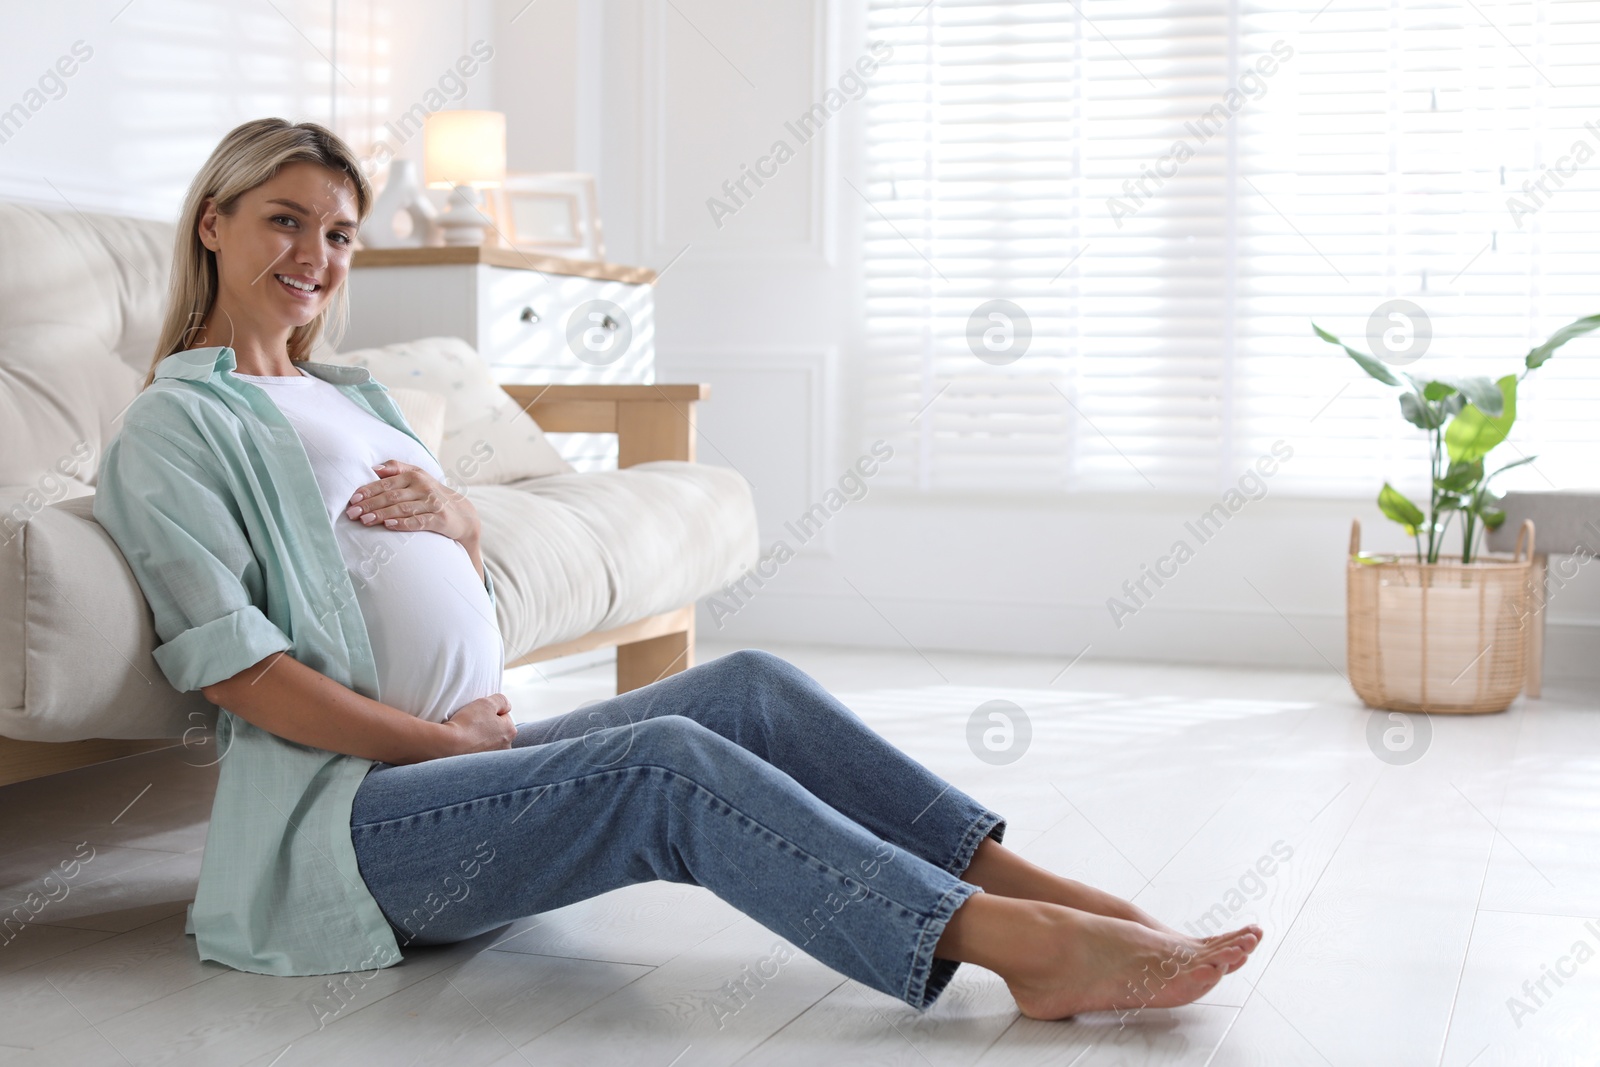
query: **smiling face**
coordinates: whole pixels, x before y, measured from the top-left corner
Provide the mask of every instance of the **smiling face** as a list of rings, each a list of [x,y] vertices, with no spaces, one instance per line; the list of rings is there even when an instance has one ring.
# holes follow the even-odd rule
[[[209,200],[197,228],[202,242],[216,254],[219,286],[216,304],[207,324],[208,343],[234,345],[246,335],[262,340],[281,336],[311,321],[324,310],[347,276],[352,247],[357,231],[357,196],[349,176],[313,162],[298,161],[284,165],[273,178],[239,196],[230,215],[221,215]]]

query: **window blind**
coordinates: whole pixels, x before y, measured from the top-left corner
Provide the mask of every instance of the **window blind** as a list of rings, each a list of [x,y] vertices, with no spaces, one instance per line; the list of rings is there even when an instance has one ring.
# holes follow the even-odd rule
[[[1413,372],[1511,373],[1528,348],[1571,319],[1600,311],[1594,252],[1600,232],[1600,68],[1586,61],[1600,35],[1600,3],[1462,3],[984,2],[916,4],[869,0],[868,36],[895,49],[866,94],[863,200],[866,327],[860,417],[866,435],[896,444],[883,478],[928,489],[1208,491],[1227,485],[1280,438],[1295,448],[1272,485],[1304,493],[1370,495],[1385,476],[1403,486],[1426,476],[1421,432],[1400,421],[1394,396],[1310,332],[1311,320],[1364,348],[1369,317],[1385,300],[1408,298],[1424,310],[1435,336]],[[1599,341],[1574,341],[1525,382],[1519,424],[1498,459],[1538,452],[1538,462],[1513,474],[1528,486],[1595,484],[1600,448],[1589,413],[1600,399]],[[1575,163],[1574,146],[1587,138],[1597,158]]]

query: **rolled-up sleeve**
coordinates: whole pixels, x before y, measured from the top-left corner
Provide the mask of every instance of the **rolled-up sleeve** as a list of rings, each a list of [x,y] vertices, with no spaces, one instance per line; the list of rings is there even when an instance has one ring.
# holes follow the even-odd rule
[[[216,469],[216,462],[204,463],[187,447],[158,429],[129,422],[107,448],[99,474],[93,509],[95,518],[117,544],[151,608],[160,645],[152,653],[159,667],[177,691],[195,691],[233,676],[275,652],[292,649],[292,639],[260,609],[266,602],[262,571],[231,493]]]

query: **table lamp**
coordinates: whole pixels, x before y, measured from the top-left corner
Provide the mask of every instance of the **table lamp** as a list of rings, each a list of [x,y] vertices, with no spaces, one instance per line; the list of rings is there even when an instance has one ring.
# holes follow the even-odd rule
[[[425,183],[431,188],[451,188],[447,206],[437,219],[447,245],[484,245],[486,230],[494,225],[484,209],[480,189],[498,187],[504,182],[506,165],[506,124],[503,112],[480,110],[446,110],[432,113],[425,119]]]

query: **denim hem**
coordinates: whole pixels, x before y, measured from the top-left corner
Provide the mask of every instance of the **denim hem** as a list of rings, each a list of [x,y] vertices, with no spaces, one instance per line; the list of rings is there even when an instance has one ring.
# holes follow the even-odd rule
[[[902,1000],[919,1011],[925,1010],[939,997],[960,966],[959,961],[933,957],[936,945],[955,910],[974,894],[984,891],[973,884],[958,881],[940,899],[922,928],[913,959],[913,963]]]
[[[996,813],[985,809],[970,826],[957,847],[953,856],[944,866],[944,870],[960,878],[970,865],[973,856],[984,838],[991,835],[998,845],[1002,840],[1006,824],[1004,818]]]

